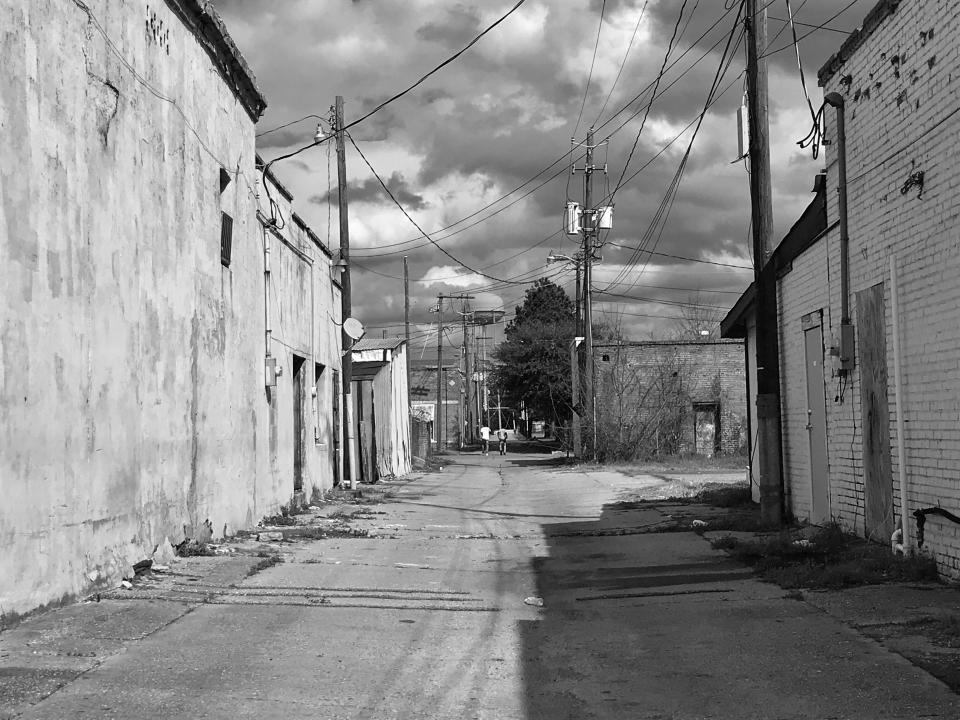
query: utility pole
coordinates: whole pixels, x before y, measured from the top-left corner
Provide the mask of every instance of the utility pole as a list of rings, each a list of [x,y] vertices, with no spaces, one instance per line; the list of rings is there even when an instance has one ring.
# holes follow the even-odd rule
[[[483,335],[477,337],[481,344],[480,375],[482,406],[482,411],[481,420],[489,427],[489,392],[486,375],[487,371],[486,350],[486,340],[494,339],[491,336]]]
[[[586,157],[584,169],[584,199],[582,228],[583,234],[583,292],[584,298],[583,316],[585,344],[584,380],[585,414],[591,427],[592,445],[590,452],[595,458],[597,434],[594,401],[594,371],[592,317],[592,285],[593,234],[596,224],[596,214],[591,205],[592,200],[593,148],[594,132],[592,126],[587,134],[586,147]]]
[[[441,293],[438,296],[438,304],[437,308],[438,316],[437,364],[438,369],[437,386],[437,397],[435,415],[435,422],[438,429],[437,434],[438,450],[442,447],[441,442],[443,433],[440,429],[444,426],[441,424],[443,407],[442,387],[443,387],[441,366],[442,368],[442,343],[443,339],[442,306],[444,300],[458,300],[465,301],[474,297],[462,294],[458,295],[445,295]]]
[[[411,408],[410,401],[410,373],[411,367],[410,344],[409,303],[409,282],[408,263],[407,256],[403,256],[403,263],[404,295],[404,325],[405,329],[406,363],[407,399],[407,411],[409,417]],[[413,435],[413,431],[412,418],[408,418],[408,436],[407,441],[412,453]]]
[[[343,126],[343,96],[336,95],[334,125],[336,136],[336,144],[338,175],[338,199],[340,231],[340,258],[346,265],[341,277],[341,322],[345,322],[352,315],[350,254],[345,153]],[[354,413],[351,388],[352,382],[352,340],[343,329],[341,330],[342,348],[341,372],[343,387],[343,402],[344,412],[346,453],[345,464],[349,468],[350,488],[355,490],[357,481],[357,462],[354,423]]]
[[[439,453],[443,447],[442,440],[443,431],[442,416],[443,404],[442,391],[442,342],[443,338],[442,307],[444,297],[442,294],[438,296],[438,304],[437,308],[438,318],[437,361],[437,394],[435,416],[435,422],[437,445],[437,452]]]
[[[468,333],[468,309],[466,299],[462,303],[462,323],[464,366],[464,380],[466,388],[465,398],[464,431],[468,441],[471,445],[474,441],[475,425],[472,421],[473,411],[473,387],[472,372],[470,360],[470,341]]]
[[[750,187],[756,293],[756,335],[758,456],[761,515],[763,522],[780,524],[783,516],[781,444],[779,355],[776,277],[766,265],[772,253],[772,231],[773,221],[768,118],[768,81],[766,61],[761,57],[767,45],[766,9],[758,12],[757,0],[746,0],[747,62],[747,91],[748,95]]]
[[[581,287],[581,262],[580,258],[575,258],[574,262],[576,275],[575,294],[575,336],[582,336],[581,327],[582,290]]]

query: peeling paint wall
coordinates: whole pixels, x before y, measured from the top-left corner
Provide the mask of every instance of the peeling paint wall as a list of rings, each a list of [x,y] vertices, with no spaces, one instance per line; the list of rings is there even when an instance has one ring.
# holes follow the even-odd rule
[[[335,434],[341,431],[333,425],[334,394],[341,392],[341,385],[334,380],[335,372],[341,370],[340,343],[341,292],[332,277],[333,257],[329,250],[293,212],[291,199],[281,191],[270,176],[261,180],[270,184],[270,196],[274,202],[272,209],[265,190],[260,197],[260,248],[268,242],[269,277],[264,280],[269,297],[270,354],[282,369],[275,386],[267,394],[269,409],[267,435],[270,439],[268,472],[280,495],[290,501],[294,492],[296,434],[294,416],[294,394],[300,392],[300,444],[303,464],[301,498],[308,501],[313,493],[331,489],[335,481]],[[303,360],[303,381],[295,382],[294,369],[298,358]]]
[[[249,526],[291,498],[292,486],[273,469],[282,466],[270,443],[271,403],[264,390],[264,291],[262,229],[256,218],[257,189],[253,118],[211,58],[209,36],[200,41],[174,11],[182,4],[88,2],[89,15],[81,3],[1,0],[0,5],[0,161],[0,477],[4,500],[0,505],[0,613],[13,616],[84,593],[99,583],[115,581],[167,537],[175,544],[209,519],[216,537]],[[229,268],[220,263],[221,211],[233,217],[233,249]],[[221,193],[221,169],[232,179]],[[335,343],[319,341],[328,357]],[[304,331],[302,314],[294,319],[299,334]]]

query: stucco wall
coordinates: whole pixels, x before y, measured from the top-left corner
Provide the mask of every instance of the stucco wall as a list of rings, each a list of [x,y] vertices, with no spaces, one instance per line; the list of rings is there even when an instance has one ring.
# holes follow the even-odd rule
[[[168,536],[174,544],[210,519],[215,537],[252,524],[290,499],[292,489],[271,446],[271,406],[264,389],[264,264],[261,226],[257,221],[253,121],[200,44],[165,3],[87,3],[113,48],[78,4],[40,0],[17,2],[0,2],[0,52],[5,60],[0,86],[0,470],[4,499],[0,506],[0,610],[9,617],[86,592],[95,584],[115,581]],[[221,210],[233,216],[233,255],[229,269],[220,260]],[[316,344],[330,365],[339,365],[334,342],[325,334]],[[298,338],[305,330],[300,314],[290,321]],[[221,194],[220,170],[229,172],[230,182]]]
[[[901,411],[906,422],[905,443],[910,507],[938,505],[960,512],[960,327],[956,315],[960,302],[960,256],[956,244],[960,215],[955,148],[960,137],[960,115],[956,115],[957,85],[960,80],[960,47],[955,40],[960,29],[960,5],[946,0],[908,0],[878,4],[882,22],[838,59],[834,74],[821,74],[825,92],[838,91],[846,100],[850,241],[850,306],[855,326],[859,322],[855,294],[880,282],[884,286],[887,362],[894,503],[899,517],[898,465],[896,415]],[[841,520],[854,527],[863,527],[863,501],[860,399],[860,367],[854,370],[843,403],[828,403],[828,436],[833,508]],[[960,528],[933,516],[927,522],[926,545],[946,573],[960,574]],[[889,257],[895,257],[899,266],[904,387],[902,399],[895,395]],[[827,120],[828,218],[831,223],[839,217],[836,190],[838,177],[835,113],[831,107],[824,112]],[[839,237],[835,230],[828,238],[830,272],[828,282],[831,332],[839,332]],[[919,169],[926,175],[921,198],[917,186],[902,192],[906,180]]]
[[[260,194],[261,235],[257,243],[267,243],[270,272],[267,284],[270,319],[270,352],[283,372],[265,397],[268,410],[269,474],[280,496],[289,500],[294,492],[294,454],[295,450],[294,393],[299,390],[294,377],[294,357],[303,358],[305,378],[299,389],[302,394],[303,496],[308,500],[313,493],[329,490],[335,482],[334,438],[333,407],[335,392],[340,392],[340,386],[335,384],[333,370],[341,370],[339,327],[341,313],[339,288],[332,280],[332,254],[293,215],[291,203],[272,184],[273,214],[265,191]],[[274,225],[270,221],[274,215],[278,219]]]

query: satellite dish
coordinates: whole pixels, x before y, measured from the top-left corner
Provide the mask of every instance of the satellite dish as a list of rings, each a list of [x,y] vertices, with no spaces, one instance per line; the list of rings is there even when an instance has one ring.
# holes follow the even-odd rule
[[[359,340],[364,335],[365,331],[360,321],[355,318],[351,317],[345,320],[343,324],[343,331],[354,341]]]

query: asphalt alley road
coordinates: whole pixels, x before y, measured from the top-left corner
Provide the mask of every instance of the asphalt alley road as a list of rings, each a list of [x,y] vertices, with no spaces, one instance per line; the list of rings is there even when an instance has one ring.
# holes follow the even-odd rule
[[[196,576],[178,592],[123,601],[156,614],[158,629],[121,649],[19,716],[23,718],[512,718],[783,719],[960,717],[957,697],[931,676],[802,601],[785,598],[782,589],[758,581],[692,533],[653,533],[665,518],[656,509],[616,506],[625,492],[661,493],[665,479],[550,467],[548,455],[465,455],[441,471],[398,485],[395,500],[371,508],[382,514],[367,522],[381,537],[328,539],[284,544],[284,561],[233,584]],[[543,607],[525,603],[527,598],[542,598]]]

